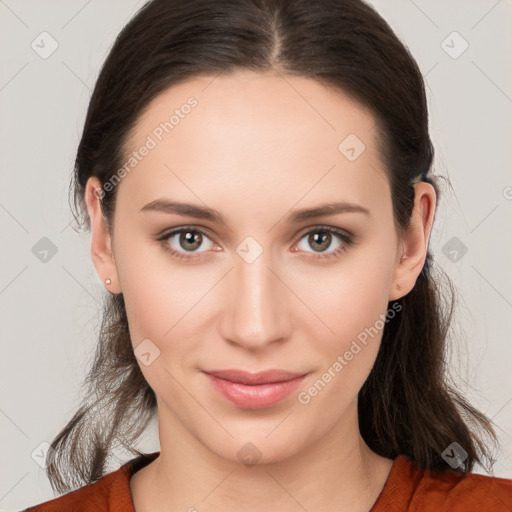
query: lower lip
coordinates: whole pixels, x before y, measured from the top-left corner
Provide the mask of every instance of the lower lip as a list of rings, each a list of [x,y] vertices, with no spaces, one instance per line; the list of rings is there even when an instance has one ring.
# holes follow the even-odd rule
[[[215,389],[237,406],[246,409],[261,409],[273,406],[281,401],[292,393],[300,384],[306,375],[287,381],[256,385],[249,385],[232,382],[205,373]]]

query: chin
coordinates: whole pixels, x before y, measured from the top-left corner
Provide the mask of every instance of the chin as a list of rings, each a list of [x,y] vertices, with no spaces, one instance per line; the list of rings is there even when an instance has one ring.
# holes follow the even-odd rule
[[[245,435],[222,440],[210,439],[206,442],[203,441],[207,448],[222,458],[250,467],[255,465],[272,464],[284,461],[292,457],[304,449],[305,443],[301,440],[292,438],[283,431],[280,436],[276,431],[267,436],[267,433],[273,429],[266,430],[262,432],[262,428],[253,428],[254,433],[252,436],[249,428]]]

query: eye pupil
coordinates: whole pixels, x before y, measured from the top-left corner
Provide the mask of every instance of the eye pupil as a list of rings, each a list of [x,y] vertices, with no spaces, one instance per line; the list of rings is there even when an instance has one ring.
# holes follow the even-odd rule
[[[202,241],[200,233],[191,231],[185,231],[181,233],[180,240],[181,245],[184,249],[195,250],[200,246]],[[187,246],[184,244],[192,244],[194,247]]]
[[[329,247],[331,234],[324,232],[318,232],[310,235],[309,237],[309,241],[311,245],[315,250],[319,249],[321,251],[326,249]],[[327,245],[324,241],[328,240]],[[316,244],[316,249],[315,247]]]

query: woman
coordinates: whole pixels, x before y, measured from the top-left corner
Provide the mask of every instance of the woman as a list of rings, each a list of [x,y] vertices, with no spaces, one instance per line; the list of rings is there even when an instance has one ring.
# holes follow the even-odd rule
[[[28,510],[101,510],[346,511],[511,510],[512,480],[472,474],[473,465],[491,459],[482,435],[496,438],[489,420],[446,383],[443,360],[451,309],[443,306],[428,245],[440,190],[430,173],[433,157],[423,79],[415,61],[381,16],[360,0],[188,0],[154,0],[146,4],[122,31],[105,62],[92,97],[77,158],[73,185],[78,213],[92,233],[91,253],[96,270],[109,292],[96,358],[88,378],[89,393],[80,409],[53,442],[48,455],[48,475],[55,490],[70,493]],[[133,447],[154,414],[158,416],[160,452],[143,455]],[[104,474],[109,455],[119,444],[139,455],[116,471]]]

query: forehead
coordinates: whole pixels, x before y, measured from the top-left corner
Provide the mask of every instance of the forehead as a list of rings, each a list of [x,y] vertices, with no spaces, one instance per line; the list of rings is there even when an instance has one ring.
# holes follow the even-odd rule
[[[387,185],[375,140],[375,119],[367,109],[341,92],[327,87],[312,79],[275,73],[258,73],[239,71],[228,75],[199,76],[169,88],[154,99],[140,117],[126,146],[125,164],[132,154],[145,146],[150,148],[127,173],[121,188],[130,188],[141,200],[154,199],[164,191],[184,193],[190,198],[207,198],[213,190],[226,198],[241,194],[263,195],[269,200],[297,201],[306,194],[313,201],[316,195],[324,199],[327,191],[331,196],[326,199],[337,200],[346,190],[346,200],[367,202]]]
[[[328,144],[336,141],[349,133],[355,132],[369,143],[375,121],[370,111],[338,89],[330,88],[311,78],[287,75],[276,72],[257,73],[246,71],[237,71],[226,75],[212,76],[199,76],[171,87],[152,100],[139,119],[135,137],[150,133],[160,124],[170,120],[174,113],[172,137],[164,137],[178,140],[180,132],[186,131],[187,125],[193,125],[198,137],[205,142],[212,140],[216,131],[222,129],[214,143],[230,143],[222,136],[226,133],[238,136],[233,142],[240,142],[243,137],[258,135],[260,142],[277,142],[284,143],[289,140],[295,140],[307,133],[317,141],[322,136]],[[187,107],[193,101],[194,107]],[[181,122],[188,118],[187,124]]]

